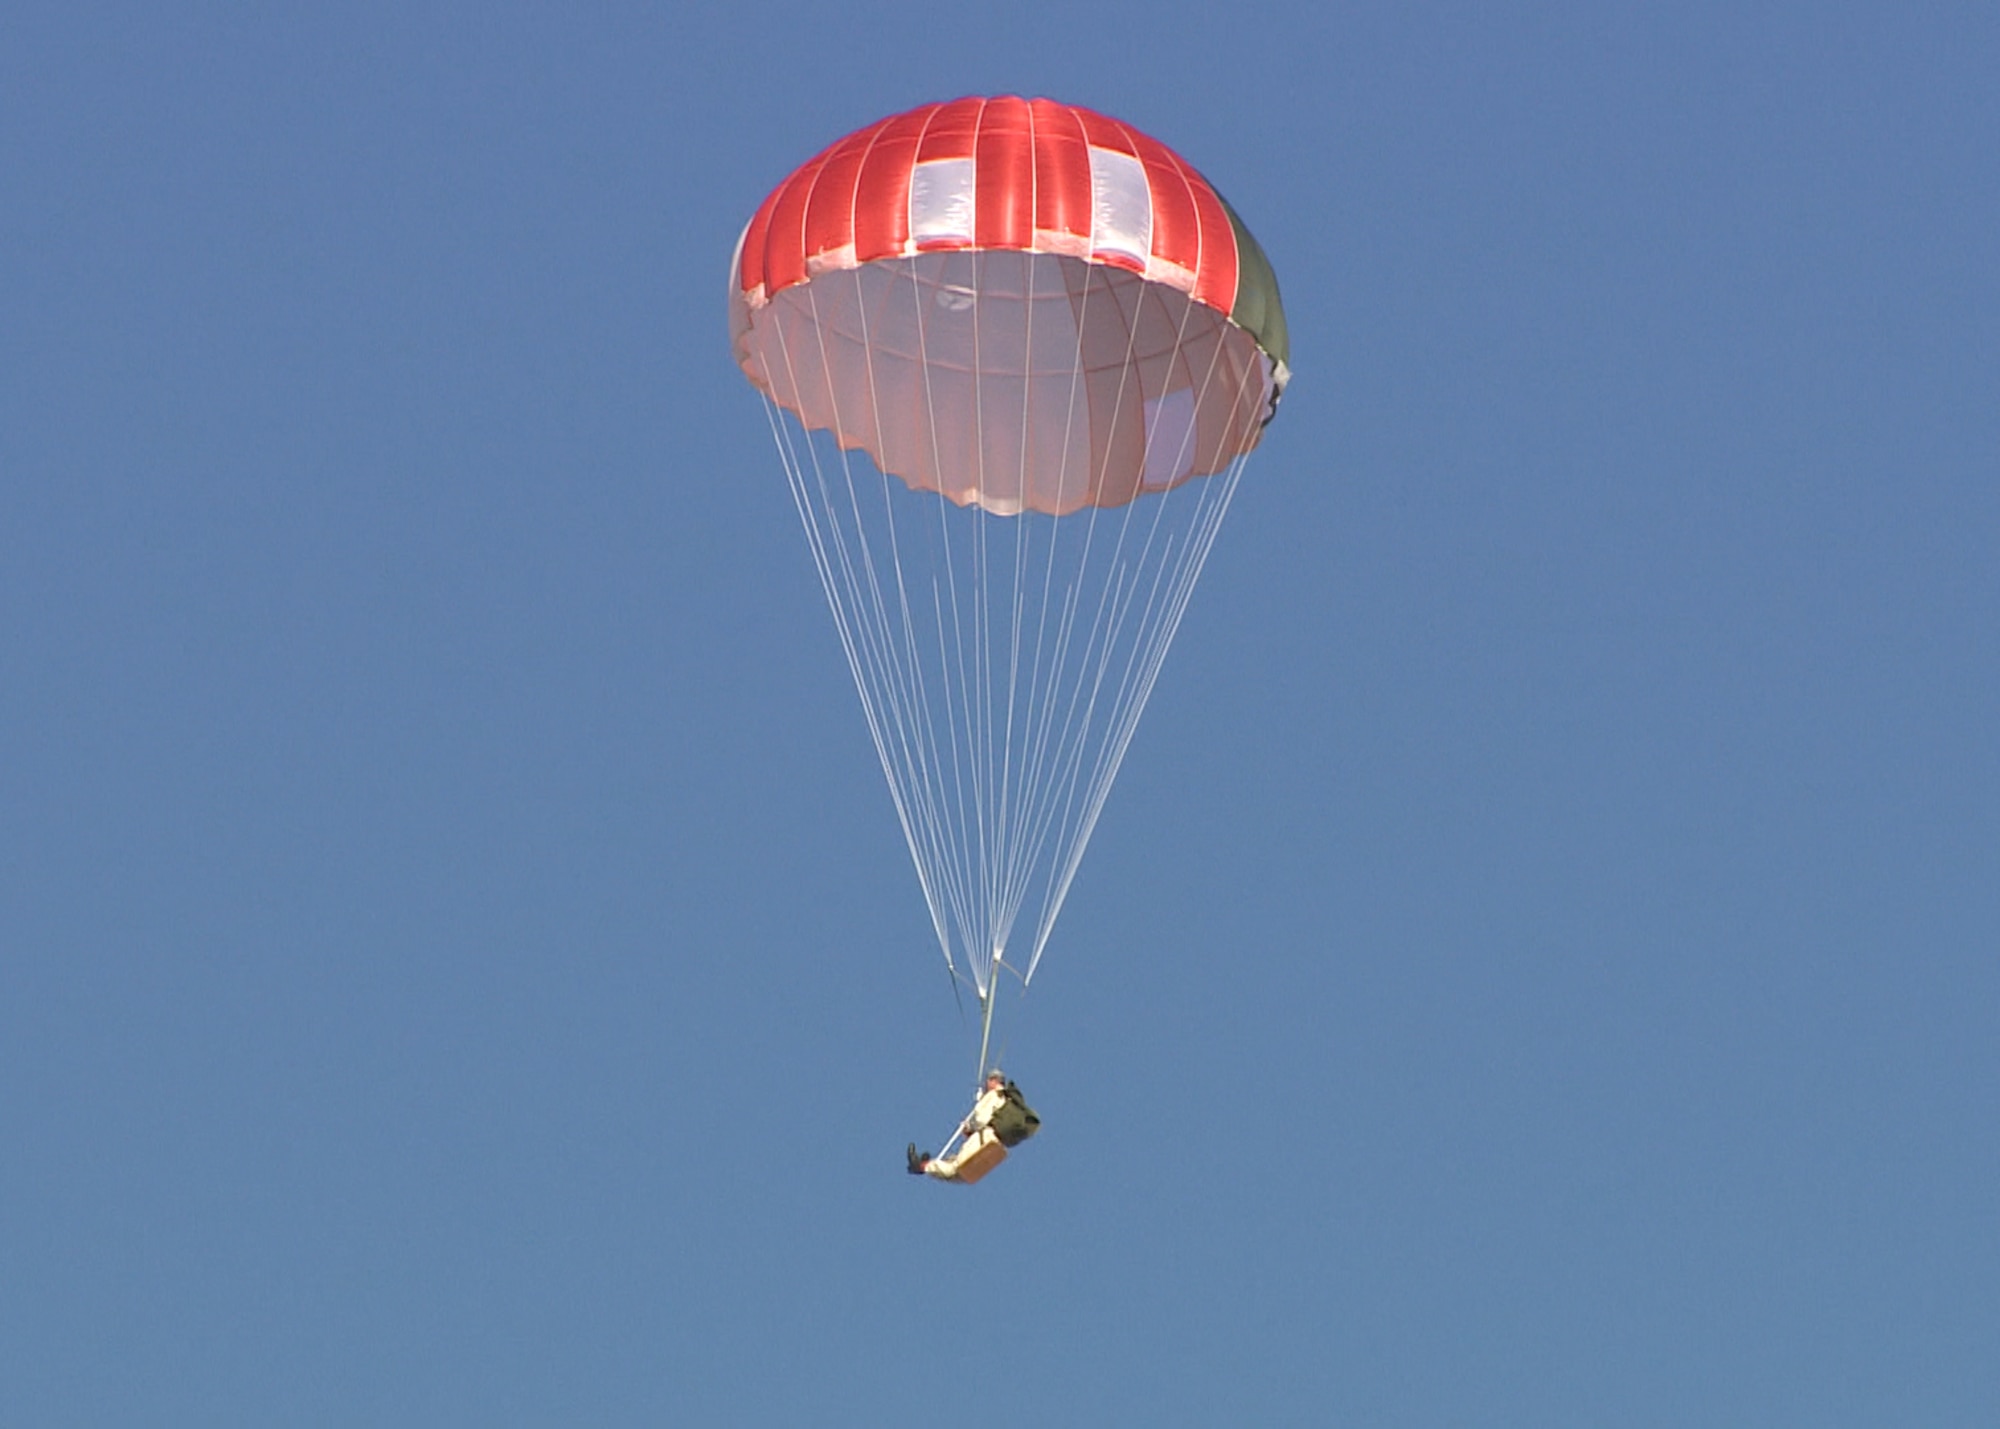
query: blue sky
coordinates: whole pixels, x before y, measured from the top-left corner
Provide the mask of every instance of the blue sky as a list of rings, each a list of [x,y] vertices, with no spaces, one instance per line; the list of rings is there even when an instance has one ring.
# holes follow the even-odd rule
[[[971,1424],[1990,1424],[2000,1418],[2000,752],[2000,362],[2000,23],[1979,5],[758,7],[351,6],[334,15],[26,3],[0,17],[0,1385],[0,1421],[24,1424],[875,1424],[930,1408]],[[958,1114],[972,1057],[754,394],[727,359],[722,294],[731,243],[764,192],[833,137],[918,101],[993,91],[1048,94],[1123,117],[1170,143],[1229,194],[1280,273],[1298,376],[1234,507],[1006,1052],[1047,1130],[975,1192],[910,1182],[900,1156]]]

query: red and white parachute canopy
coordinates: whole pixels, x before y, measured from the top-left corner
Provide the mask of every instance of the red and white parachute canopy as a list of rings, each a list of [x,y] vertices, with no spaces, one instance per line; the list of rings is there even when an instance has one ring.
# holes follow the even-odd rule
[[[1261,249],[1215,188],[1167,147],[1115,119],[1051,100],[1005,97],[926,105],[855,131],[794,172],[766,198],[742,235],[729,291],[734,355],[751,381],[812,429],[829,431],[911,485],[1000,512],[1110,505],[1219,469],[1254,446],[1288,376],[1286,331],[1275,279]],[[972,270],[942,258],[986,254],[978,293],[953,277]],[[929,303],[893,302],[888,292],[914,283],[929,290]]]

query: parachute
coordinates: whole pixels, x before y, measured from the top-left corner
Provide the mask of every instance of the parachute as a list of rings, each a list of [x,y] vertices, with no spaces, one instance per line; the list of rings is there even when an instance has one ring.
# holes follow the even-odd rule
[[[1208,182],[1167,147],[1116,120],[1053,100],[1009,97],[928,104],[849,134],[793,173],[760,206],[738,240],[728,293],[733,358],[759,391],[948,970],[973,988],[983,1008],[980,1065],[984,1066],[999,972],[1031,981],[1243,469],[1289,380],[1287,332],[1273,269],[1241,220]]]

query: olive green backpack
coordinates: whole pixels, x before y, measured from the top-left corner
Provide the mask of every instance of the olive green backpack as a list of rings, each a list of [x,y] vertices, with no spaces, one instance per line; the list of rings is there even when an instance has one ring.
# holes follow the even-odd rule
[[[989,1124],[997,1139],[1004,1147],[1012,1148],[1031,1137],[1040,1129],[1040,1119],[1024,1100],[1018,1088],[1010,1080],[1002,1088],[1003,1102],[994,1113]]]

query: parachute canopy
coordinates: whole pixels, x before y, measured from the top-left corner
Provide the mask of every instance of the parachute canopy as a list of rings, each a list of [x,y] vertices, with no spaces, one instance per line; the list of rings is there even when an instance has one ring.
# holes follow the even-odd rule
[[[1217,471],[1254,446],[1286,379],[1287,336],[1274,275],[1259,246],[1219,193],[1167,147],[1114,120],[1048,99],[970,99],[924,106],[858,130],[800,168],[771,193],[743,233],[730,290],[734,354],[748,377],[779,405],[911,485],[1002,514],[1113,505]]]
[[[929,104],[855,131],[798,169],[765,199],[739,239],[728,290],[732,356],[768,401],[773,430],[948,965],[964,960],[988,1013],[996,965],[1031,977],[1232,492],[1289,378],[1287,331],[1274,273],[1254,238],[1211,185],[1166,146],[1111,118],[1050,100],[1007,97]],[[1032,904],[1036,929],[1024,958],[1007,962],[1017,915]]]

